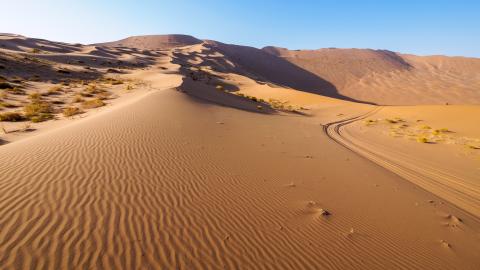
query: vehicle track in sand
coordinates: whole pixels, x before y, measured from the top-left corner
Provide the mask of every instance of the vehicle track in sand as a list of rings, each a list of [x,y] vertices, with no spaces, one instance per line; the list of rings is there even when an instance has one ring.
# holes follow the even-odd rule
[[[474,184],[451,172],[431,165],[419,159],[403,153],[395,151],[385,151],[377,146],[354,136],[347,134],[345,129],[348,125],[374,115],[380,111],[383,107],[379,106],[366,113],[345,119],[328,123],[323,126],[323,131],[329,138],[351,151],[398,175],[403,178],[432,193],[450,202],[471,214],[477,219],[480,217],[480,184]]]

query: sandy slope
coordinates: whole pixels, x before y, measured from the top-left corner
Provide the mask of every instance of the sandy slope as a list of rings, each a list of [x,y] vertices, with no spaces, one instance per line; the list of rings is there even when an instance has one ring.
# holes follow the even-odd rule
[[[331,268],[474,269],[477,263],[478,237],[470,237],[478,232],[478,222],[447,204],[429,204],[427,200],[436,198],[329,141],[321,132],[321,127],[295,117],[273,116],[249,113],[211,105],[168,90],[152,93],[137,102],[85,120],[46,135],[41,135],[0,148],[2,179],[0,183],[1,197],[1,264],[7,269],[35,267],[60,268],[223,268]],[[460,217],[464,220],[452,227],[444,225],[451,222],[448,213]],[[325,217],[320,214],[320,208],[328,209],[333,215]],[[348,166],[349,170],[338,170],[340,166]]]
[[[292,51],[285,49],[266,46],[263,50],[288,61],[320,77],[334,85],[339,94],[353,99],[385,105],[454,104],[480,104],[480,94],[478,90],[480,86],[480,59],[474,58],[438,56],[428,56],[424,57],[411,55],[407,55],[381,50],[355,49],[329,49]]]

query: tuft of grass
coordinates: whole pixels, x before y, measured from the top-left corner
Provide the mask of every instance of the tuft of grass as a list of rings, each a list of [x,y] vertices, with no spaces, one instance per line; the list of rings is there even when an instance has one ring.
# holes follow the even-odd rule
[[[14,108],[18,106],[15,105],[4,101],[0,101],[0,108]]]
[[[70,117],[81,113],[82,111],[81,112],[80,108],[76,107],[67,107],[63,109],[63,115],[66,117]]]
[[[103,92],[96,94],[96,97],[101,100],[105,100],[109,98],[111,95],[111,93],[107,91]]]
[[[32,121],[34,123],[43,122],[49,120],[53,118],[53,114],[49,113],[39,113],[39,114],[29,117],[30,121]]]
[[[377,120],[367,119],[369,120],[365,120],[364,123],[366,126],[369,126],[377,123]]]
[[[427,125],[424,125],[419,128],[423,129],[431,129],[431,127]]]
[[[72,101],[73,103],[77,103],[82,102],[84,101],[83,97],[80,95],[78,95],[74,97]]]
[[[25,117],[21,114],[17,112],[6,112],[0,114],[0,121],[3,121],[16,122],[25,120]]]
[[[37,102],[41,100],[41,96],[38,92],[34,92],[30,94],[29,94],[28,98],[33,102]]]
[[[105,104],[101,99],[91,99],[93,100],[88,100],[83,102],[82,105],[83,108],[88,109],[101,107],[106,105]]]
[[[50,87],[46,93],[46,95],[56,95],[63,90],[61,86],[53,86],[51,87]]]
[[[417,137],[417,142],[422,143],[428,143],[428,139],[425,137]]]
[[[400,122],[399,121],[395,119],[385,119],[386,122],[393,124]]]
[[[29,118],[33,117],[38,116],[41,114],[50,114],[54,111],[50,103],[42,101],[33,101],[33,102],[29,104],[24,107],[25,116]]]

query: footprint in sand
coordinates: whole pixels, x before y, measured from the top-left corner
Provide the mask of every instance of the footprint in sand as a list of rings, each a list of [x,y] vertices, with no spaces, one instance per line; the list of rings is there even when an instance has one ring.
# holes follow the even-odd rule
[[[440,243],[442,247],[450,249],[451,248],[452,248],[451,244],[444,240],[440,240]]]
[[[458,228],[463,225],[463,220],[455,215],[449,214],[445,217],[446,223],[445,221],[444,225],[451,228]]]

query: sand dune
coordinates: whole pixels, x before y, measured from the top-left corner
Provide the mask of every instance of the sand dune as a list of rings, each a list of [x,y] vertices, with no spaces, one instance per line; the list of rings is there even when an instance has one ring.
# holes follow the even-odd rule
[[[329,49],[292,51],[273,47],[267,47],[263,50],[288,61],[320,77],[334,85],[339,94],[362,101],[371,102],[383,105],[407,105],[430,104],[480,104],[480,94],[478,90],[480,85],[480,59],[460,57],[430,56],[425,57],[395,53],[390,51],[353,49]]]
[[[135,36],[124,39],[117,41],[95,44],[100,46],[121,47],[128,47],[140,49],[145,50],[157,50],[168,49],[190,45],[202,43],[202,41],[198,39],[191,36],[185,35],[180,35],[162,35],[140,36]]]
[[[119,96],[106,100],[107,106],[87,111],[83,117],[50,120],[31,126],[39,130],[1,135],[12,142],[0,147],[0,269],[477,269],[479,264],[480,218],[478,211],[478,149],[465,147],[480,137],[480,131],[475,123],[478,106],[379,106],[353,102],[355,98],[344,95],[335,85],[337,79],[347,84],[388,70],[387,74],[416,72],[420,68],[435,78],[438,74],[450,84],[476,68],[472,61],[439,57],[420,58],[381,51],[355,51],[329,57],[342,59],[329,78],[320,77],[283,55],[287,51],[271,48],[262,50],[210,41],[203,42],[144,37],[128,46],[71,45],[73,50],[32,52],[34,41],[24,37],[3,36],[0,44],[24,44],[0,50],[0,74],[11,84],[14,76],[23,76],[23,91],[43,91],[55,80],[88,79],[90,73],[74,72],[85,67],[98,78],[108,77],[136,83],[133,91],[114,89],[109,83],[102,86]],[[441,177],[416,180],[402,174],[406,168],[418,176],[419,169],[411,167],[412,163],[432,176],[430,167],[457,177],[445,179]],[[52,70],[41,74],[39,83],[29,79],[36,71],[24,56],[39,59]],[[429,124],[428,140],[436,143],[424,144],[410,139],[409,132],[428,132],[415,127]],[[80,91],[77,86],[54,97],[46,96],[43,100],[67,99],[69,92]],[[7,94],[7,101],[14,98],[21,104],[23,96]],[[59,67],[73,71],[69,74],[55,75]],[[465,85],[474,85],[476,78],[473,74]],[[22,134],[22,140],[9,140],[15,134]],[[361,64],[350,58],[361,57]],[[445,71],[453,77],[442,77]],[[52,47],[62,46],[50,41]],[[356,72],[340,71],[350,68]]]

